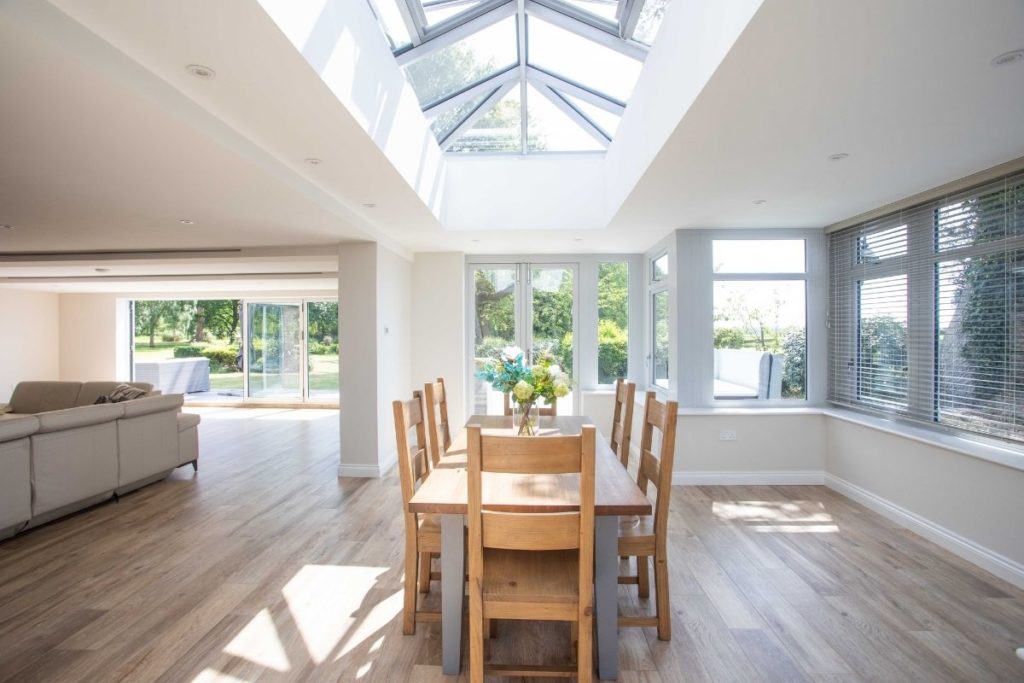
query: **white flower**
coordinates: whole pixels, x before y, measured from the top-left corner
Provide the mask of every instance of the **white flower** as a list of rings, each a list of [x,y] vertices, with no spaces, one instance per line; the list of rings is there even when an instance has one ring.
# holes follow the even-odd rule
[[[549,370],[542,365],[534,365],[531,369],[533,375],[539,379],[544,378],[548,374]]]
[[[552,377],[557,377],[562,374],[562,370],[558,364],[552,364],[548,369],[548,371]]]
[[[554,395],[558,398],[562,398],[568,395],[570,390],[568,385],[564,382],[556,382],[554,385]]]
[[[527,401],[533,396],[534,390],[532,386],[524,380],[520,380],[513,388],[513,393],[516,398],[521,401]]]
[[[510,345],[503,348],[501,353],[501,357],[510,361],[514,361],[518,357],[523,355],[523,351],[519,347]]]

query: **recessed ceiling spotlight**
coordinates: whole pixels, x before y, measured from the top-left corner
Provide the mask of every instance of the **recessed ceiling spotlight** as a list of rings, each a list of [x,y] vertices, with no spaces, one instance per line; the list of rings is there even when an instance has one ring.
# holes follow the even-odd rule
[[[186,70],[190,75],[203,80],[211,80],[216,76],[216,72],[212,68],[198,64],[190,64],[186,66]]]
[[[184,225],[191,225],[195,224],[195,221],[190,219],[180,219],[179,222],[180,223]]]
[[[372,209],[376,207],[376,203],[366,202],[368,203],[364,203],[361,205],[365,208]]]
[[[574,242],[582,242],[583,240],[583,238],[579,237],[573,239]]]
[[[755,205],[762,205],[767,203],[767,200],[763,199],[756,199],[751,202]]]
[[[850,155],[844,152],[842,153],[838,153],[832,154],[827,157],[827,160],[834,162],[843,160],[847,159]]]
[[[322,159],[316,158],[310,157],[312,158],[308,158],[304,159],[304,163],[311,165],[318,165],[322,163]]]
[[[110,268],[99,267],[98,268],[94,268],[95,273],[106,273],[110,271]]]
[[[15,227],[9,224],[0,224],[0,230],[13,230]]]
[[[481,240],[478,238],[474,238],[470,240],[474,243],[479,243]]]
[[[1019,49],[1007,52],[1006,52],[997,56],[990,61],[991,65],[996,67],[1005,66],[1017,63],[1024,62],[1024,49]]]

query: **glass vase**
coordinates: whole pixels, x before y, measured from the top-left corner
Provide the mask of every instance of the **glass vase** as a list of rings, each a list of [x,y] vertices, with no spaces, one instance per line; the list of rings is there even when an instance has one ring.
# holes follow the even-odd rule
[[[537,411],[535,402],[531,402],[521,403],[516,400],[513,404],[513,426],[516,431],[518,436],[535,436],[537,424]]]

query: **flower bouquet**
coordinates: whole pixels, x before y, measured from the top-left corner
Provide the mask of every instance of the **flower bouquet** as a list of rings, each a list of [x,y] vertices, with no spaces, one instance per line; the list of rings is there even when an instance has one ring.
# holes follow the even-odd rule
[[[555,362],[554,358],[548,355],[541,355],[532,366],[526,366],[523,350],[511,346],[503,349],[497,358],[486,361],[476,374],[477,377],[487,382],[496,390],[504,394],[508,394],[519,410],[518,432],[520,436],[535,435],[536,423],[533,412],[537,400],[543,398],[546,404],[551,405],[557,399],[568,395],[572,380]]]

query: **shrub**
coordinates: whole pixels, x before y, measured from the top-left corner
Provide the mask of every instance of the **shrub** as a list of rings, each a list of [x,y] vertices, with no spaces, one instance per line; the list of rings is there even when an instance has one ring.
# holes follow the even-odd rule
[[[475,354],[476,358],[487,359],[496,358],[502,349],[511,344],[500,337],[488,336],[483,338],[480,342],[476,344]]]
[[[803,398],[805,393],[806,351],[806,340],[804,330],[802,328],[787,330],[784,335],[781,350],[785,359],[782,383],[782,393],[784,398]]]
[[[627,373],[628,355],[628,340],[627,333],[612,319],[599,320],[598,337],[598,352],[599,384],[610,384],[620,377],[625,377]]]
[[[178,335],[172,332],[173,333],[165,333],[161,335],[161,341],[170,343],[178,341]]]
[[[208,347],[202,350],[201,355],[210,360],[211,369],[215,372],[230,372],[238,369],[237,359],[239,352],[238,348],[227,346],[219,346],[217,347]]]
[[[204,351],[204,347],[192,344],[193,345],[186,345],[175,347],[173,350],[173,358],[184,358],[201,357]]]
[[[338,355],[338,344],[327,341],[326,337],[324,342],[319,342],[315,340],[310,341],[309,346],[309,353],[312,355]]]

